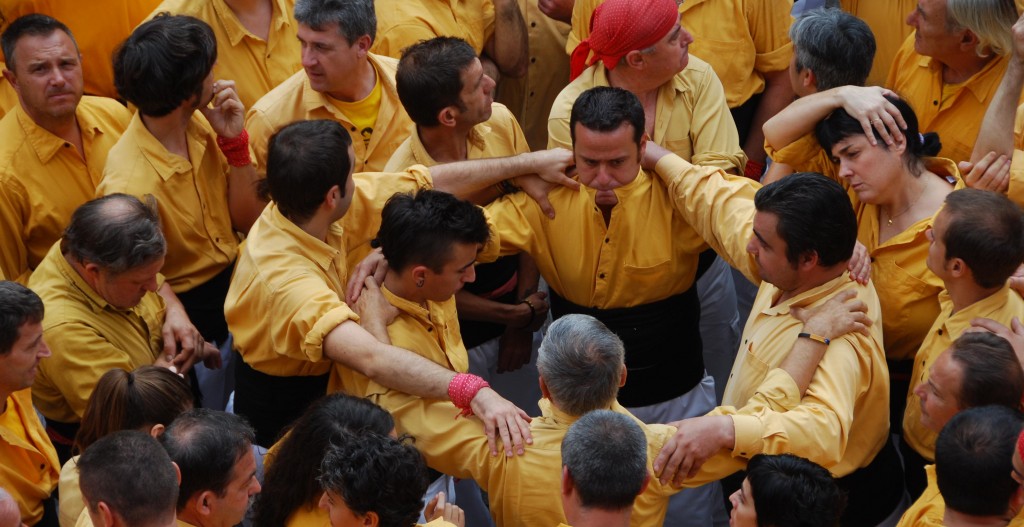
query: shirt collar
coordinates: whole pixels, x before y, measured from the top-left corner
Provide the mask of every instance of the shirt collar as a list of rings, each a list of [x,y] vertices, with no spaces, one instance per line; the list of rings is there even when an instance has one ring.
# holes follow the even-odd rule
[[[329,270],[335,258],[342,254],[340,249],[343,230],[339,222],[331,224],[328,235],[328,243],[315,238],[303,230],[297,225],[282,215],[276,203],[272,202],[268,205],[270,214],[265,213],[270,224],[296,242],[298,251],[305,257],[312,261],[325,272]],[[337,239],[337,246],[330,244]]]
[[[995,68],[1005,68],[1008,60],[1007,56],[997,56],[991,60],[980,70],[962,83],[959,83],[962,89],[968,90],[976,99],[979,103],[986,104],[989,93],[994,84],[983,82],[979,82],[979,78],[990,75],[991,70]],[[941,85],[945,85],[941,81],[943,64],[934,58],[928,56],[920,55],[916,63],[920,67],[928,68],[933,76],[938,76]]]
[[[947,291],[942,291],[940,300],[948,301],[950,309],[942,314],[947,317],[943,324],[949,337],[958,336],[971,327],[970,323],[974,318],[981,317],[991,318],[990,315],[997,312],[1010,301],[1009,295],[1017,293],[1012,292],[1008,285],[1004,285],[1001,289],[990,296],[976,302],[956,313],[950,315],[952,303]]]
[[[98,294],[81,276],[75,269],[65,256],[59,251],[60,240],[53,247],[50,252],[57,252],[54,256],[56,260],[58,270],[70,286],[78,290],[87,301],[94,312],[103,312],[108,306],[112,308],[103,297]]]
[[[135,112],[124,134],[134,136],[146,162],[156,171],[163,181],[167,181],[172,175],[190,172],[192,168],[190,162],[185,158],[170,153],[163,144],[158,141],[144,125],[140,112]],[[189,135],[191,135],[192,125],[190,120],[189,127]]]
[[[851,281],[849,271],[844,271],[842,275],[831,280],[821,285],[804,292],[776,305],[766,307],[761,313],[771,316],[782,315],[788,315],[792,307],[804,307],[820,300],[833,293],[840,288],[843,284]],[[776,298],[782,291],[773,285],[765,282],[766,286],[772,288],[771,294],[771,298]]]
[[[23,131],[27,140],[42,163],[48,163],[57,153],[62,148],[74,148],[71,144],[41,127],[35,123],[19,103],[13,109],[19,124]],[[81,101],[76,111],[76,120],[85,141],[87,139],[91,142],[92,138],[103,132],[96,125],[83,127]]]

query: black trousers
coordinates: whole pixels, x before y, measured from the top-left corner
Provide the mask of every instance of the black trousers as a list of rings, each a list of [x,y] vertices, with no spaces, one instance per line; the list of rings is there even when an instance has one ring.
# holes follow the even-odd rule
[[[284,429],[300,416],[312,402],[325,395],[329,375],[283,377],[269,375],[250,368],[236,351],[235,364],[236,383],[234,409],[235,413],[246,418],[256,431],[257,444],[268,447],[274,444]]]

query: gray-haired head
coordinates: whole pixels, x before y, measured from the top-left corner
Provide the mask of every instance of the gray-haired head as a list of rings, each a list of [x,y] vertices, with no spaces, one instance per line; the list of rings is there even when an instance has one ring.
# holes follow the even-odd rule
[[[322,31],[332,24],[337,24],[339,34],[343,36],[351,44],[364,35],[368,35],[372,44],[375,38],[377,23],[373,0],[295,0],[294,17],[296,21],[317,31]]]
[[[79,207],[73,214],[61,240],[61,251],[80,263],[93,263],[110,273],[117,274],[151,263],[164,256],[167,247],[155,205],[150,199],[146,204],[133,196],[116,193],[89,201]]]
[[[632,506],[634,499],[642,490],[647,477],[647,439],[639,425],[630,417],[607,410],[596,410],[586,414],[570,427],[561,444],[562,463],[568,470],[582,507],[609,510],[616,510]]]
[[[808,68],[814,73],[817,91],[822,91],[844,85],[864,85],[872,66],[876,48],[875,38],[871,30],[864,21],[838,8],[826,8],[808,11],[794,21],[790,28],[790,37],[794,45],[795,67],[798,73]]]
[[[571,314],[561,317],[550,326],[538,353],[537,367],[554,403],[562,410],[573,415],[582,415],[592,410],[608,407],[616,398],[624,365],[624,347],[621,339],[598,320],[588,315]]]

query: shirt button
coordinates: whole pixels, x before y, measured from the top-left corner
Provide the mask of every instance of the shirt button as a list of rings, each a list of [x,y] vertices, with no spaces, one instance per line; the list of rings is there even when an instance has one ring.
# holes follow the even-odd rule
[[[610,238],[606,238],[605,241],[606,245],[608,243],[610,243]]]
[[[938,335],[942,335],[943,334],[943,330],[940,328],[938,331]]]
[[[599,276],[599,278],[604,279],[605,277],[605,273],[600,273]]]
[[[933,104],[934,106],[938,106],[939,102],[938,100],[933,100]]]
[[[429,327],[427,328],[428,332],[432,332],[433,330],[433,328],[431,327]]]
[[[65,142],[63,146],[66,148],[70,148],[72,144]]]
[[[536,63],[536,57],[531,57],[530,62],[532,63]]]
[[[531,27],[536,27],[537,25],[537,23],[535,22],[531,22]]]

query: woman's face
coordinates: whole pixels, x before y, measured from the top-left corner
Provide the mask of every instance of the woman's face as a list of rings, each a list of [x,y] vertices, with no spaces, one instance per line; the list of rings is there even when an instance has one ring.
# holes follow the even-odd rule
[[[833,145],[831,154],[833,161],[838,165],[839,174],[856,193],[860,201],[871,204],[884,204],[890,199],[896,186],[900,184],[902,174],[905,169],[902,158],[903,149],[902,144],[885,148],[884,144],[871,145],[863,134],[856,134],[845,138]]]
[[[730,527],[757,527],[757,518],[750,486],[749,479],[744,479],[741,489],[732,494],[729,499],[732,505],[732,509],[729,523]]]

